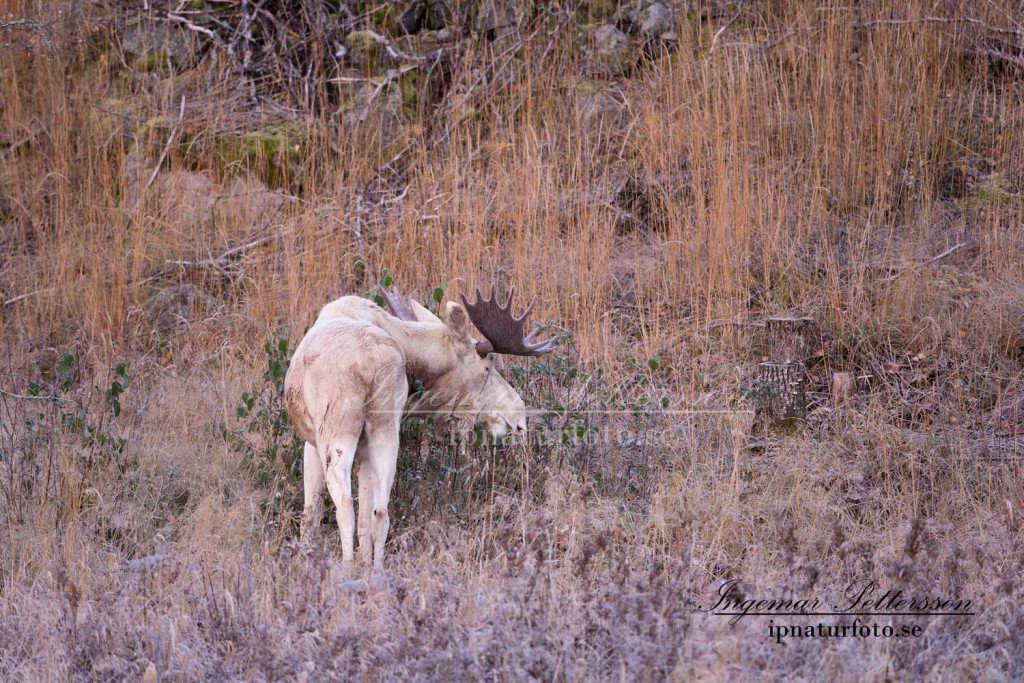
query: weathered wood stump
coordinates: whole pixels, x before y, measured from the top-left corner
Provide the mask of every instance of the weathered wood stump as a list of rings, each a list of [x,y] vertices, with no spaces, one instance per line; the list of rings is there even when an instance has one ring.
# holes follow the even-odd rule
[[[819,333],[814,319],[806,317],[774,317],[765,321],[767,356],[770,361],[758,363],[755,383],[758,412],[767,424],[779,427],[793,427],[797,419],[803,419],[808,411],[805,391],[806,375],[805,361],[812,356],[819,342]]]
[[[806,371],[803,362],[763,362],[758,365],[756,385],[759,408],[763,416],[771,422],[786,421],[805,417],[806,413],[805,379]]]

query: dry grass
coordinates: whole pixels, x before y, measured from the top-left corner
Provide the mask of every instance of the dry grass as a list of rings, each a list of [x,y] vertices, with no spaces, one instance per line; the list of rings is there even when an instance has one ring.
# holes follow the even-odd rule
[[[262,121],[239,99],[227,68],[203,66],[182,74],[132,72],[119,62],[103,10],[45,8],[30,0],[11,0],[0,15],[40,17],[53,34],[18,27],[0,40],[0,274],[1,389],[63,396],[64,405],[0,395],[0,676],[6,680],[137,680],[151,666],[161,680],[557,680],[638,679],[1014,680],[1023,677],[1021,395],[1024,354],[1024,76],[1016,66],[974,54],[989,25],[1022,31],[1024,16],[1014,2],[836,5],[797,2],[753,3],[710,49],[715,34],[734,13],[680,12],[679,48],[616,84],[586,79],[579,35],[535,39],[490,88],[473,88],[494,56],[481,46],[453,67],[445,103],[390,122],[345,129],[329,113],[305,115],[294,130],[296,154],[224,164],[216,149],[223,135],[281,121],[284,106],[265,104]],[[237,429],[236,407],[266,367],[263,343],[287,323],[293,344],[321,304],[342,293],[368,291],[386,267],[403,288],[425,291],[446,279],[450,294],[493,280],[543,295],[536,314],[573,334],[561,361],[603,376],[603,394],[554,364],[530,367],[520,383],[535,408],[563,405],[579,414],[645,398],[682,410],[739,411],[764,345],[757,327],[713,324],[787,314],[812,315],[827,333],[811,375],[814,395],[827,399],[831,372],[855,372],[860,392],[844,407],[818,411],[794,434],[752,433],[741,412],[596,419],[595,426],[674,435],[657,446],[538,446],[462,452],[409,440],[394,497],[398,512],[384,576],[343,576],[335,535],[309,557],[295,552],[283,470],[270,488],[257,484],[220,428]],[[923,638],[771,641],[763,617],[728,623],[695,611],[731,578],[742,578],[752,596],[818,595],[835,602],[851,581],[871,580],[912,593],[969,597],[978,614],[970,620],[919,617]],[[582,122],[583,99],[596,86],[623,104],[617,115]],[[104,396],[124,361],[132,380],[116,418]],[[192,285],[183,308],[155,301],[182,283]],[[656,355],[662,365],[642,387],[636,370]],[[257,242],[219,266],[194,263]],[[960,242],[968,243],[945,259],[903,272]],[[68,349],[77,355],[71,371],[53,370]],[[97,443],[89,428],[126,444]],[[148,182],[166,147],[165,169]]]

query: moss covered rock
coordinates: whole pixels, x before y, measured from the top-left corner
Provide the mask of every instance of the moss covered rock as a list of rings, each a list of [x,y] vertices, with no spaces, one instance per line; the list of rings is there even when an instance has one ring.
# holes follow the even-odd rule
[[[368,157],[389,158],[399,151],[406,143],[403,90],[399,79],[394,79],[384,86],[366,82],[345,100],[338,112],[345,129],[345,134],[359,141],[360,146]]]
[[[133,61],[132,65],[135,70],[147,72],[166,71],[173,68],[175,63],[172,57],[167,52],[156,52],[151,54],[140,55]]]
[[[264,181],[270,187],[286,187],[308,149],[308,131],[298,123],[285,122],[241,134],[217,136],[213,143],[215,157],[222,170],[231,175],[240,175],[236,171],[251,175]]]
[[[596,61],[601,65],[613,76],[619,76],[628,74],[636,64],[637,58],[636,52],[630,43],[628,36],[612,24],[604,24],[595,31],[593,41],[593,55]]]
[[[129,23],[120,33],[121,46],[129,62],[139,70],[151,71],[175,68],[181,69],[191,67],[196,63],[201,45],[195,34],[176,26],[143,18],[137,18]]]
[[[380,34],[370,29],[350,32],[346,37],[344,42],[346,63],[353,68],[369,74],[379,73],[393,67],[395,62],[387,51],[388,41]]]
[[[981,178],[975,187],[973,200],[976,206],[983,208],[1009,204],[1014,195],[1009,181],[1001,174],[996,173]]]
[[[579,121],[585,125],[590,125],[608,121],[618,121],[623,110],[623,106],[618,99],[612,95],[612,90],[607,83],[601,84],[589,79],[583,79],[573,87],[576,98],[576,110]]]

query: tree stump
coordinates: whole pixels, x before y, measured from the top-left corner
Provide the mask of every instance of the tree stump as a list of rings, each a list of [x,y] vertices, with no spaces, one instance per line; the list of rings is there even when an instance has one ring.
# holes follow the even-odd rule
[[[758,365],[756,392],[760,411],[765,418],[772,422],[787,421],[804,418],[806,413],[805,378],[806,371],[803,362],[763,362]]]

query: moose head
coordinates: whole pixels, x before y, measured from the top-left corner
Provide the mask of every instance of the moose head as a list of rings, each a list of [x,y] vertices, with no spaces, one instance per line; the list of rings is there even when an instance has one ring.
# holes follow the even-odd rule
[[[520,437],[526,434],[526,414],[524,401],[500,374],[490,358],[491,353],[526,356],[539,356],[553,351],[555,340],[535,341],[540,328],[536,327],[527,335],[525,331],[526,322],[536,303],[536,296],[518,318],[512,313],[513,288],[504,304],[499,304],[496,288],[492,287],[490,298],[486,298],[476,289],[476,301],[472,302],[463,294],[462,303],[448,302],[444,322],[410,297],[403,297],[396,288],[389,292],[382,289],[386,305],[393,316],[404,321],[444,326],[445,331],[437,346],[429,377],[420,378],[426,389],[422,396],[409,404],[409,412],[432,414],[439,425],[461,433],[467,432],[475,425],[484,428],[493,439],[501,439],[510,434]],[[476,340],[473,327],[484,339]]]

